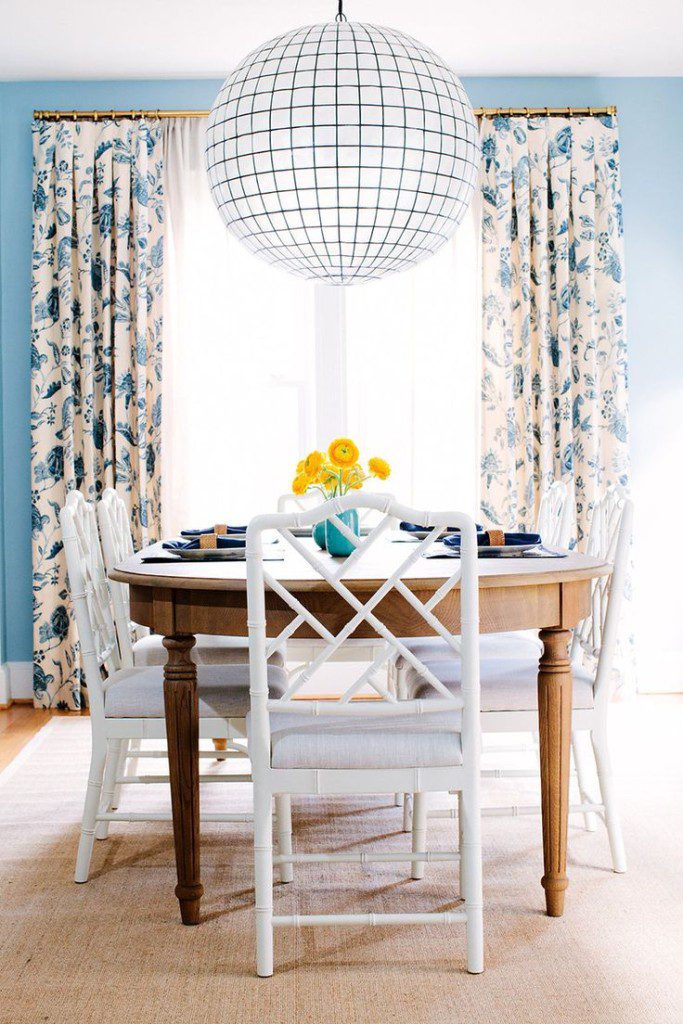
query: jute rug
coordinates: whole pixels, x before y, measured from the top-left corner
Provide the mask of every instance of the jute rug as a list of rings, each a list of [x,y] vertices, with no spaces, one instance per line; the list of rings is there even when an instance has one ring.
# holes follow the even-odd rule
[[[683,1019],[681,996],[681,733],[683,702],[651,702],[616,710],[618,771],[629,863],[626,876],[611,873],[605,832],[586,833],[578,820],[570,828],[570,887],[565,918],[552,921],[542,914],[540,820],[534,817],[484,819],[486,973],[472,978],[464,970],[464,930],[456,926],[286,930],[276,933],[276,975],[263,981],[254,977],[250,838],[248,826],[206,825],[203,830],[204,922],[196,929],[182,928],[173,894],[175,865],[169,824],[115,825],[108,841],[96,844],[91,882],[76,887],[72,875],[89,752],[89,723],[85,720],[53,719],[0,777],[0,1020],[5,1024],[129,1024],[218,1024],[224,1022],[295,1024],[373,1024],[383,1022],[565,1024],[679,1024]],[[407,880],[408,864],[364,866],[317,865],[298,869],[292,886],[275,885],[276,913],[447,909],[458,891],[454,866],[429,864],[425,881]],[[294,822],[298,850],[395,847],[410,841],[400,830],[400,812],[384,797],[361,799],[301,799],[294,804]],[[249,807],[248,787],[204,786],[204,808]],[[122,808],[164,807],[168,796],[160,786],[128,793]],[[451,846],[450,824],[444,820],[431,822],[430,847]],[[487,785],[486,802],[497,803],[502,784]],[[518,802],[530,801],[528,783]]]

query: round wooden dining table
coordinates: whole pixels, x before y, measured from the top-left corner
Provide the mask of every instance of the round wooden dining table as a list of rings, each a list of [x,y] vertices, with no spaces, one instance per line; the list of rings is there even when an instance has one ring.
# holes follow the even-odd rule
[[[184,925],[199,924],[203,889],[200,878],[198,721],[197,674],[190,654],[197,634],[247,636],[246,562],[151,562],[144,559],[166,556],[160,545],[151,545],[116,567],[110,578],[130,585],[131,619],[163,636],[168,658],[164,670],[164,690],[177,877],[176,892]],[[538,703],[544,873],[541,880],[548,916],[562,916],[567,886],[566,861],[569,799],[569,773],[572,712],[572,677],[568,649],[572,628],[589,614],[593,579],[610,574],[612,565],[580,553],[553,558],[500,558],[479,560],[480,631],[485,634],[538,628],[543,646],[538,675]],[[337,633],[352,615],[350,607],[290,545],[283,545],[282,560],[268,561],[267,568],[331,631]],[[406,557],[406,544],[387,542],[374,545],[343,579],[360,600],[367,601]],[[396,636],[424,636],[425,622],[400,593],[392,589],[373,611]],[[426,601],[456,569],[452,560],[420,558],[402,579],[421,600]],[[293,619],[293,612],[271,591],[266,596],[269,635],[276,636]],[[456,586],[438,606],[438,617],[456,636],[460,629],[459,591]],[[379,639],[370,626],[364,622],[352,636]],[[296,639],[318,637],[305,623],[294,635]]]

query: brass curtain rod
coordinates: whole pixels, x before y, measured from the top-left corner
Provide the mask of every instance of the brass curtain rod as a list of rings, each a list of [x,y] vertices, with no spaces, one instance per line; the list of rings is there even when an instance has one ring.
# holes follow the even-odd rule
[[[207,117],[210,111],[206,110],[90,110],[48,111],[34,110],[34,120],[53,121],[65,120],[97,122],[101,120],[190,118],[198,118]],[[547,116],[596,116],[617,115],[617,106],[612,106],[568,107],[554,107],[474,108],[475,116],[482,118],[502,116],[512,117]]]

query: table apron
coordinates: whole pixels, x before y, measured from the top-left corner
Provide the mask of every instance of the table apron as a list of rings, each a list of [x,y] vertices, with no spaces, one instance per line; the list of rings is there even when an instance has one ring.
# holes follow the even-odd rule
[[[131,619],[161,635],[200,634],[247,636],[246,591],[237,590],[174,589],[131,584],[130,589]],[[539,584],[479,588],[480,632],[493,633],[523,629],[556,628],[571,629],[590,612],[591,579]],[[393,591],[375,608],[376,615],[396,636],[424,636],[431,632],[422,618],[397,592]],[[338,632],[354,613],[340,595],[330,591],[294,591],[296,597],[333,633]],[[266,597],[269,636],[275,636],[294,618],[294,613],[275,595],[269,592]],[[434,611],[446,627],[457,635],[460,630],[460,592],[454,589]],[[354,639],[375,638],[377,633],[364,622],[353,634]],[[311,639],[319,635],[305,623],[294,634],[294,638]],[[369,588],[367,593],[357,592],[356,596],[365,603],[375,592]],[[426,601],[434,590],[416,591],[419,600]]]

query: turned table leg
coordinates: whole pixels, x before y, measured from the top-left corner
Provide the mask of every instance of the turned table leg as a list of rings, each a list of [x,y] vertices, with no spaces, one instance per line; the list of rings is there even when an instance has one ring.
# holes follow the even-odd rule
[[[198,925],[203,887],[200,880],[199,819],[199,763],[198,753],[199,723],[196,666],[189,655],[196,639],[191,635],[177,635],[163,638],[163,644],[168,652],[168,659],[164,669],[164,696],[177,876],[175,894],[179,901],[182,921],[185,925]]]
[[[558,918],[563,914],[565,893],[568,883],[566,872],[571,727],[572,721],[572,678],[568,650],[570,631],[561,628],[541,629],[540,636],[544,649],[539,668],[538,683],[541,788],[543,829],[544,872],[542,883],[545,890],[547,915]]]

